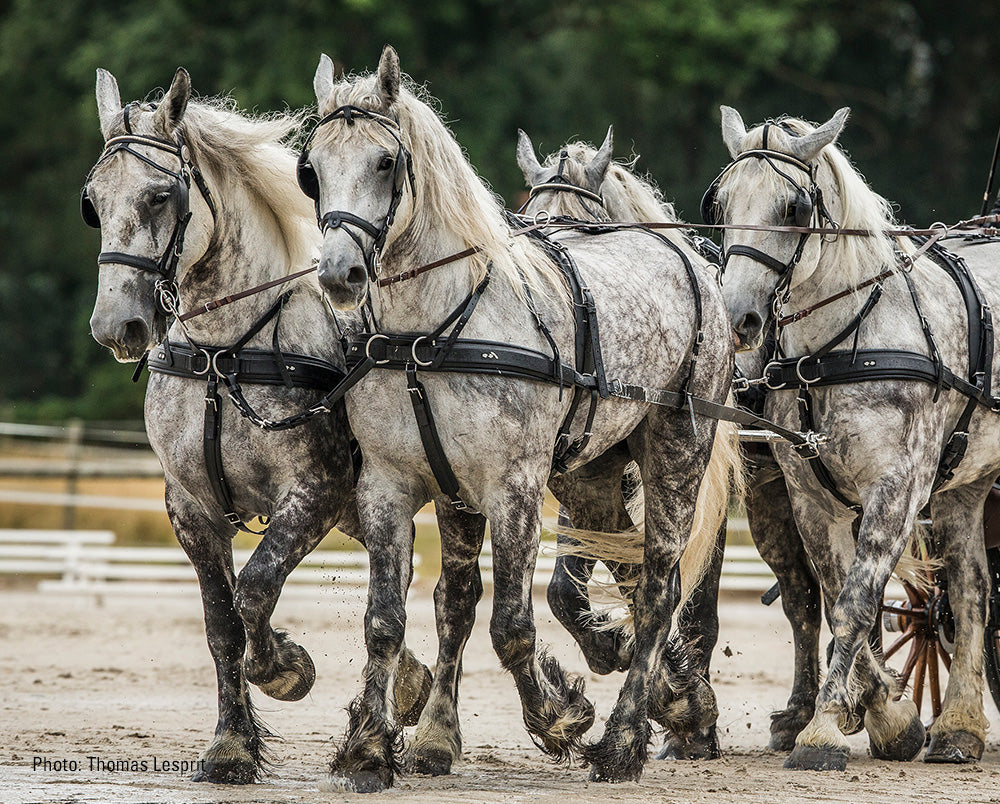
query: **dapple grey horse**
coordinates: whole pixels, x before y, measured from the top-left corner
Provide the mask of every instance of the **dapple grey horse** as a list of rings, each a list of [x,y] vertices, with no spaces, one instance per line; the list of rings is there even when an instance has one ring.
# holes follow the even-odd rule
[[[366,458],[358,486],[359,512],[372,562],[366,640],[369,656],[364,690],[354,702],[346,741],[332,763],[332,783],[370,792],[392,784],[396,767],[394,715],[389,690],[403,634],[412,513],[442,488],[443,470],[435,471],[425,452],[427,403],[434,409],[436,452],[445,454],[460,503],[482,512],[491,524],[495,577],[491,638],[502,663],[514,676],[528,730],[544,750],[559,758],[572,754],[595,715],[581,688],[536,643],[530,592],[544,490],[552,469],[554,444],[573,395],[557,384],[508,376],[422,371],[436,344],[413,342],[406,372],[376,367],[346,396],[352,425]],[[322,122],[300,164],[300,181],[316,198],[324,239],[318,277],[332,305],[349,310],[367,303],[378,335],[361,340],[370,361],[384,360],[378,341],[400,342],[415,333],[429,333],[477,299],[474,314],[463,320],[463,341],[497,344],[552,354],[546,330],[560,354],[574,354],[574,327],[566,282],[538,240],[516,234],[497,201],[482,184],[436,113],[403,81],[395,51],[385,48],[376,74],[334,82],[332,62],[324,56],[314,81]],[[717,422],[683,409],[609,397],[598,402],[591,428],[568,469],[603,459],[618,494],[622,469],[635,459],[645,491],[644,558],[635,593],[635,647],[625,684],[600,740],[581,749],[595,780],[616,781],[640,777],[649,740],[648,701],[669,692],[673,708],[662,720],[686,732],[715,718],[714,697],[705,682],[690,675],[682,645],[668,634],[679,593],[677,563],[691,537],[698,491],[712,455]],[[569,250],[596,301],[606,377],[647,389],[682,390],[720,403],[726,398],[733,370],[730,326],[714,276],[695,267],[693,281],[676,252],[648,233],[626,232],[595,236],[569,233],[556,239]],[[702,359],[693,361],[695,284],[702,299]],[[469,248],[477,251],[416,274],[412,271]],[[580,439],[587,417],[582,409],[572,428],[574,441]],[[717,524],[694,536],[713,548]],[[423,409],[424,425],[413,417]]]
[[[748,460],[745,496],[748,520],[755,545],[778,579],[782,606],[791,626],[795,648],[793,687],[786,708],[772,714],[769,748],[790,751],[797,733],[811,720],[819,684],[820,591],[794,522],[783,479],[767,444],[743,444]],[[580,142],[568,143],[539,163],[529,136],[520,131],[516,157],[531,195],[522,212],[526,219],[567,217],[579,220],[666,223],[680,222],[672,206],[652,182],[637,175],[630,164],[612,160],[613,137],[610,129],[599,150]],[[595,561],[563,550],[557,557],[553,577],[548,588],[548,602],[559,620],[573,635],[583,651],[591,670],[602,674],[628,668],[628,642],[618,629],[607,628],[606,615],[593,611],[585,588]],[[692,670],[707,678],[711,656],[718,637],[718,588],[726,529],[720,529],[719,540],[709,569],[678,615],[678,625],[692,646]],[[714,725],[693,735],[668,734],[658,758],[711,758],[721,755]],[[764,349],[737,354],[737,366],[745,377],[758,377],[764,365]],[[616,577],[629,577],[630,573],[618,565],[611,566]],[[682,236],[674,240],[688,249],[698,244]]]
[[[787,482],[795,518],[828,602],[834,649],[828,675],[818,694],[814,718],[798,737],[787,768],[844,769],[850,752],[843,734],[856,704],[861,703],[874,756],[909,761],[921,751],[925,734],[912,701],[898,700],[896,679],[886,672],[866,640],[878,614],[886,581],[903,551],[918,512],[929,502],[936,550],[944,562],[956,630],[956,644],[943,711],[932,727],[926,761],[969,762],[982,756],[986,722],[982,709],[982,651],[987,573],[982,531],[983,501],[1000,467],[1000,419],[984,404],[972,410],[964,459],[936,481],[942,456],[949,457],[969,398],[957,390],[914,379],[885,377],[863,381],[809,387],[806,405],[790,387],[768,391],[766,414],[780,424],[800,424],[806,415],[829,440],[818,447],[821,466],[779,446],[774,450]],[[853,353],[877,366],[881,358],[877,350],[895,350],[918,355],[963,377],[971,365],[968,312],[955,281],[927,254],[905,259],[899,252],[916,252],[909,240],[878,234],[894,227],[890,205],[871,190],[835,144],[848,116],[845,108],[819,127],[789,117],[748,130],[736,110],[722,107],[722,136],[733,160],[716,181],[703,206],[710,217],[739,226],[816,225],[874,232],[874,236],[738,229],[726,231],[724,293],[740,342],[756,348],[776,317],[810,308],[814,313],[779,328],[782,353],[801,362],[830,342],[846,362]],[[987,304],[995,310],[1000,297],[1000,244],[947,240],[949,248],[964,258]],[[880,300],[872,287],[847,293],[819,309],[816,304],[882,275]],[[856,507],[862,511],[856,542],[852,530]],[[803,369],[806,383],[816,378],[811,362]]]
[[[294,288],[277,321],[252,337],[244,346],[269,352],[275,326],[285,354],[299,353],[343,369],[344,359],[335,324],[312,275],[252,296],[167,329],[167,314],[157,301],[166,292],[182,311],[308,267],[319,245],[310,204],[302,197],[294,178],[295,155],[281,142],[302,123],[299,115],[248,116],[224,99],[192,100],[189,74],[181,68],[159,103],[132,103],[123,109],[116,79],[103,69],[97,73],[97,103],[106,149],[85,185],[84,215],[100,227],[102,248],[97,299],[91,321],[92,335],[121,361],[137,361],[148,351],[166,354],[162,340],[212,349],[237,343],[289,287]],[[219,719],[212,744],[205,750],[195,780],[244,784],[259,779],[266,766],[266,730],[255,714],[246,682],[279,700],[297,700],[308,694],[316,674],[308,653],[269,622],[286,576],[340,519],[356,534],[350,432],[343,404],[293,430],[266,434],[239,415],[222,393],[209,405],[220,405],[222,469],[234,508],[227,512],[214,493],[205,456],[206,383],[214,374],[199,356],[196,378],[156,372],[149,377],[145,406],[146,431],[164,469],[167,512],[178,539],[194,565],[200,583],[208,643],[217,670]],[[322,395],[322,389],[248,384],[243,391],[253,406],[276,420],[309,407]],[[414,722],[429,691],[430,674],[409,651],[403,651],[395,694],[404,721]],[[270,518],[265,534],[238,576],[234,570],[231,543],[239,524],[259,515]]]

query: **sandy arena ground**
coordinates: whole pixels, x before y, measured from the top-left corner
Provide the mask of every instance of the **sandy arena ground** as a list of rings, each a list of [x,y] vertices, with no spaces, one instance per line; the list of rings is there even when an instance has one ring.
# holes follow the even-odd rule
[[[403,777],[391,792],[370,796],[318,792],[317,782],[331,754],[331,737],[340,737],[346,722],[345,707],[358,688],[363,659],[361,590],[324,590],[313,599],[283,599],[274,618],[310,650],[319,672],[316,686],[304,701],[286,704],[255,696],[267,722],[283,739],[273,744],[279,764],[267,783],[237,788],[193,784],[180,772],[162,769],[163,762],[193,761],[207,744],[215,723],[215,683],[196,596],[177,596],[154,599],[41,596],[28,587],[0,589],[0,802],[174,802],[427,802],[644,802],[887,802],[1000,802],[1000,719],[991,701],[986,706],[993,727],[982,764],[960,767],[885,763],[868,758],[865,734],[852,737],[852,758],[846,774],[782,771],[782,757],[766,751],[768,713],[784,704],[790,684],[792,647],[779,605],[766,609],[752,598],[725,598],[722,607],[722,631],[711,677],[719,698],[725,758],[714,762],[674,763],[651,761],[640,784],[589,785],[585,769],[554,765],[535,749],[523,728],[515,688],[492,653],[487,628],[489,601],[480,603],[477,626],[467,650],[461,709],[466,754],[449,777]],[[436,649],[429,589],[415,590],[409,605],[408,642],[429,665]],[[580,671],[586,668],[577,650],[540,598],[536,602],[539,635],[567,667]],[[588,675],[588,691],[600,714],[591,735],[599,734],[622,679]],[[145,760],[150,768],[142,773],[100,769],[113,760]]]

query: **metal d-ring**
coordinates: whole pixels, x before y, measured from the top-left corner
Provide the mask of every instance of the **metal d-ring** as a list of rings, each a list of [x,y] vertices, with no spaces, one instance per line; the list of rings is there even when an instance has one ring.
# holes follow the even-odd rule
[[[209,372],[213,367],[214,359],[205,348],[198,347],[198,351],[205,357],[206,363],[205,369],[201,371],[197,371],[192,368],[192,373],[196,376],[203,376],[209,373]]]
[[[413,342],[411,349],[411,355],[413,362],[422,367],[426,367],[431,366],[434,362],[433,360],[425,362],[420,360],[419,359],[416,354],[417,347],[420,341],[427,339],[428,336],[418,336]]]
[[[226,353],[224,350],[220,350],[211,357],[211,368],[214,374],[218,376],[224,376],[224,373],[218,368],[217,361],[220,356]],[[201,350],[208,356],[204,349]],[[235,352],[232,357],[236,357]]]
[[[817,377],[811,380],[802,375],[800,368],[804,360],[809,359],[812,355],[804,355],[797,361],[795,370],[797,376],[801,383],[807,387],[819,381],[820,377]]]
[[[541,226],[547,224],[551,219],[550,213],[546,210],[538,210],[534,215],[531,222],[536,226]]]
[[[780,365],[777,360],[772,360],[766,364],[761,375],[765,378],[764,386],[770,390],[775,391],[783,389],[787,387],[787,383],[783,383],[778,386],[772,386],[768,378],[769,376],[769,369],[773,366],[778,366]]]
[[[390,339],[387,335],[380,333],[374,333],[369,339],[365,346],[365,352],[366,358],[373,361],[375,365],[382,365],[390,362],[390,359],[376,360],[371,356],[370,351],[372,343],[377,339],[383,339],[387,341]]]

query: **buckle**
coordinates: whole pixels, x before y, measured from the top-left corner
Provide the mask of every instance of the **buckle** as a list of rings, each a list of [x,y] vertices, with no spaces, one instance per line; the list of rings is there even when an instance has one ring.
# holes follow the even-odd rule
[[[225,518],[230,524],[239,527],[243,524],[240,516],[234,512],[223,513]]]
[[[811,460],[819,457],[819,453],[818,446],[828,440],[827,434],[809,431],[801,434],[804,439],[804,443],[791,445],[794,450],[802,457],[807,460]]]

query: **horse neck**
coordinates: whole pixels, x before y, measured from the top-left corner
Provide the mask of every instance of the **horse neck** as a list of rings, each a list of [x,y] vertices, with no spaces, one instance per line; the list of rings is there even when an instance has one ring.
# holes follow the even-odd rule
[[[440,325],[454,309],[458,307],[473,289],[473,282],[467,258],[428,271],[414,278],[382,288],[371,286],[372,307],[378,327],[385,332],[412,333],[432,331]],[[387,276],[418,268],[439,259],[464,250],[467,246],[458,236],[444,228],[438,228],[429,236],[410,237],[408,230],[387,246],[382,263],[382,273]]]
[[[208,302],[279,279],[304,267],[291,265],[283,236],[272,213],[253,203],[246,192],[238,188],[215,193],[218,206],[212,243],[204,255],[181,276],[178,283],[181,311],[193,311]],[[225,345],[236,342],[266,313],[280,295],[303,280],[277,286],[232,303],[215,311],[193,318],[186,323],[187,333],[197,342],[204,345]],[[288,313],[294,309],[294,319],[315,323],[326,322],[316,330],[323,333],[329,326],[329,316],[323,307],[320,296],[310,286],[297,290],[283,315],[282,332],[289,330]],[[273,327],[267,326],[247,345],[269,347]],[[170,332],[171,339],[182,337],[181,326],[175,321]],[[287,348],[303,348],[304,344],[289,344]]]
[[[924,342],[907,285],[901,276],[891,276],[881,282],[882,295],[861,324],[858,336],[859,348],[887,348],[920,347]],[[806,318],[787,327],[782,334],[782,342],[787,354],[801,355],[817,349],[844,329],[860,311],[872,293],[874,285],[869,285],[815,310]],[[842,277],[837,265],[821,256],[820,264],[812,276],[794,289],[782,313],[787,314],[808,308],[883,272],[891,266],[871,264],[856,283]],[[836,349],[849,349],[853,347],[855,335],[851,333]]]

